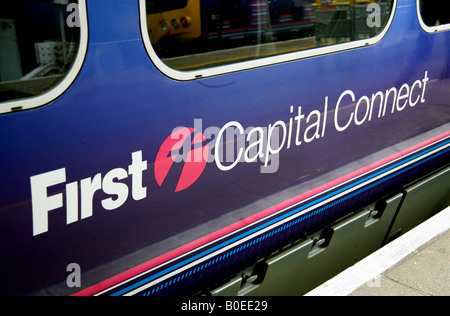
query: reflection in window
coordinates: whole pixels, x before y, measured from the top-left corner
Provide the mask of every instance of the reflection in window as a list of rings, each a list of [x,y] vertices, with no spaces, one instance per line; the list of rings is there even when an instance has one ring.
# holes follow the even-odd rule
[[[450,11],[448,6],[449,4],[448,0],[420,0],[420,10],[422,17],[422,19],[426,25],[432,27],[450,23]]]
[[[303,50],[374,37],[382,31],[388,22],[392,8],[392,0],[346,0],[187,0],[170,2],[163,0],[147,0],[147,27],[152,45],[159,58],[169,67],[179,70],[190,70],[206,68]],[[162,11],[155,12],[154,7],[160,8],[162,2],[167,3]]]
[[[60,0],[14,0],[14,1],[0,1],[0,102],[14,101],[42,94],[58,84],[69,70],[77,55],[80,38],[78,7],[78,1]]]

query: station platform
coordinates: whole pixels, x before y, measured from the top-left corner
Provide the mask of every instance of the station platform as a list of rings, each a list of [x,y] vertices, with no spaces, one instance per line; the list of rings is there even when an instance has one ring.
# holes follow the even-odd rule
[[[449,207],[379,250],[308,293],[305,296],[450,296],[450,207]]]

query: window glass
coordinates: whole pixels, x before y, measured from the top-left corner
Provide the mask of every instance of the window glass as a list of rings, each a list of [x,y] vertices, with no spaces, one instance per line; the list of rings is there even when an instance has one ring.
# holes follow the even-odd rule
[[[62,81],[71,68],[77,55],[80,41],[80,21],[78,1],[68,0],[9,0],[0,2],[0,102],[15,101],[40,95],[54,87]]]
[[[375,37],[384,30],[389,20],[394,0],[349,0],[345,1],[339,0],[195,0],[173,1],[173,7],[162,5],[167,0],[147,0],[147,29],[154,52],[165,65],[180,71],[187,71],[212,67],[323,47]]]
[[[419,0],[419,4],[420,12],[422,19],[426,26],[431,27],[438,26],[450,23],[450,9],[448,0]]]

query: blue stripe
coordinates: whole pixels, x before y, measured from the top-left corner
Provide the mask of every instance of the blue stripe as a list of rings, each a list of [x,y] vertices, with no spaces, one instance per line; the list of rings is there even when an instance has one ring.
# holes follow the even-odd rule
[[[444,146],[450,143],[450,139],[443,143],[430,148],[426,151],[408,158],[406,161],[399,162],[389,167],[338,190],[319,199],[302,206],[246,232],[222,243],[203,252],[187,259],[162,271],[129,286],[111,295],[114,296],[118,296],[122,295],[156,279],[167,274],[200,258],[210,254],[217,250],[225,247],[256,232],[304,210],[312,206],[350,189],[360,184],[368,181],[380,175],[409,162],[434,150]],[[423,163],[433,158],[432,156],[418,163]],[[446,153],[449,149],[448,149],[439,154]]]

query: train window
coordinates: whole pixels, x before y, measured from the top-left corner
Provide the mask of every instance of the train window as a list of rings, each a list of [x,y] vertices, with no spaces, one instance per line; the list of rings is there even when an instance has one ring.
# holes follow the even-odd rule
[[[393,16],[396,0],[224,0],[190,0],[167,2],[163,0],[141,0],[141,25],[147,47],[155,64],[168,75],[177,79],[185,80],[310,56],[338,50],[357,47],[375,43],[384,35]]]
[[[36,107],[50,102],[61,94],[72,83],[82,64],[87,43],[87,23],[85,11],[85,1],[63,0],[14,0],[14,1],[0,1],[0,113],[9,112]]]
[[[418,11],[421,23],[426,31],[431,32],[450,29],[450,13],[448,0],[418,0]]]

